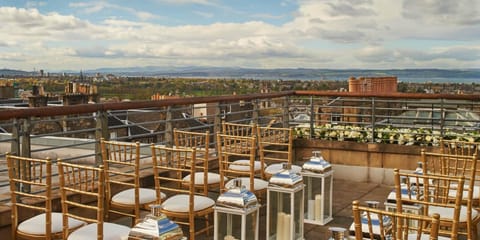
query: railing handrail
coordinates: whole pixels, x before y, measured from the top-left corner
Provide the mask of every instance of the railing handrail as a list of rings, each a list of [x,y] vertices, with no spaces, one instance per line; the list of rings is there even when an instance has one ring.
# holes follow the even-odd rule
[[[286,91],[275,93],[265,93],[240,95],[222,96],[194,97],[159,100],[148,100],[108,103],[84,104],[65,106],[51,106],[31,108],[13,109],[6,109],[1,111],[0,120],[7,120],[15,118],[24,118],[34,116],[40,117],[51,116],[92,113],[99,111],[137,109],[140,108],[147,108],[162,107],[174,105],[185,105],[197,103],[228,102],[244,100],[262,99],[275,98],[287,96],[320,96],[343,97],[369,97],[407,99],[435,99],[458,100],[480,101],[480,94],[433,94],[411,93],[361,93],[345,92],[323,91],[308,91],[303,90],[299,91]]]
[[[64,106],[52,106],[18,109],[10,109],[2,110],[0,116],[0,120],[7,120],[15,118],[25,118],[34,116],[39,117],[54,116],[76,114],[94,113],[99,111],[120,110],[161,107],[177,105],[186,105],[198,103],[229,102],[244,100],[262,99],[275,98],[294,95],[295,91],[283,91],[285,92],[238,95],[224,96],[194,97],[169,99],[161,100],[146,100],[109,103],[84,104]]]
[[[389,93],[367,92],[363,93],[353,92],[345,92],[323,91],[313,91],[301,90],[299,91],[295,91],[293,95],[306,96],[320,96],[343,97],[366,97],[391,98],[414,99],[435,99],[458,100],[463,100],[480,101],[480,94],[435,94],[413,93]]]

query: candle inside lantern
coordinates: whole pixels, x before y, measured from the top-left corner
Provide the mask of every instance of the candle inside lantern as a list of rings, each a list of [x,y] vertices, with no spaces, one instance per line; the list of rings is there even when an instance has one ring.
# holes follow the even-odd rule
[[[283,239],[291,239],[291,223],[290,225],[291,219],[291,215],[289,214],[285,214],[283,217],[283,221],[284,221],[283,225],[284,231],[283,235]]]
[[[283,231],[285,226],[284,225],[284,221],[285,213],[283,212],[279,212],[277,215],[277,222],[276,240],[284,240]],[[285,239],[287,239],[286,237]]]
[[[238,240],[238,239],[231,235],[226,235],[224,238],[224,240]]]
[[[322,209],[322,205],[321,207],[322,201],[322,196],[321,194],[317,194],[316,196],[315,194],[315,220],[317,220],[317,221],[322,219],[322,214],[323,216]]]
[[[314,219],[315,213],[315,200],[308,200],[308,210],[307,215],[308,219],[314,220],[315,218]]]

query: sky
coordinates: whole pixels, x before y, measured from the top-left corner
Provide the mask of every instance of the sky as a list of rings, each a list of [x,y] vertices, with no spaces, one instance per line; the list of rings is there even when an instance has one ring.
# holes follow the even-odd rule
[[[50,72],[72,70],[153,66],[164,67],[184,67],[191,66],[260,68],[265,69],[280,68],[385,69],[424,68],[480,68],[480,1],[476,0],[153,0],[48,0],[42,1],[0,0],[0,69],[5,68],[30,71],[42,69]]]

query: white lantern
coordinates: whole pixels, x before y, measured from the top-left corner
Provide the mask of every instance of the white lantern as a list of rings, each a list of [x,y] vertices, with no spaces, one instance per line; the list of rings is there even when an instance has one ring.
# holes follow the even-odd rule
[[[302,170],[303,181],[306,186],[305,199],[305,215],[304,213],[305,218],[304,222],[307,223],[319,225],[324,225],[333,220],[332,206],[333,200],[333,171],[330,164],[322,158],[320,151],[313,151],[313,155],[311,159],[303,165]]]
[[[249,240],[251,239],[258,240],[259,218],[259,210],[260,206],[255,195],[251,192],[241,185],[241,179],[234,179],[234,185],[235,187],[220,195],[214,208],[214,240]]]
[[[340,240],[349,239],[346,236],[346,230],[345,228],[337,227],[330,227],[329,230],[331,233],[331,238],[330,236],[329,240]]]
[[[272,177],[267,188],[267,230],[266,232],[268,240],[291,240],[304,239],[303,235],[304,233],[303,211],[304,197],[304,185],[301,176],[291,172],[289,164],[286,164],[283,171],[272,176]]]

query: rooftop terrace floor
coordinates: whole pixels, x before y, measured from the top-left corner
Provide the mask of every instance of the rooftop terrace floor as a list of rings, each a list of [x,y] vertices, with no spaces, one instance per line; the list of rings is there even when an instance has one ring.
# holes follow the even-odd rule
[[[390,186],[373,183],[357,182],[345,180],[340,180],[334,179],[333,204],[333,220],[326,225],[322,226],[310,224],[304,224],[304,238],[307,240],[327,240],[330,236],[330,232],[328,229],[331,227],[342,227],[348,229],[353,222],[352,211],[352,202],[355,200],[359,200],[362,202],[369,200],[380,201],[380,208],[384,208],[383,202],[386,200],[388,193],[393,190],[393,186]],[[259,239],[266,239],[266,207],[261,208],[260,220]],[[206,240],[213,239],[213,233],[212,236],[201,235],[195,238],[199,240]]]

